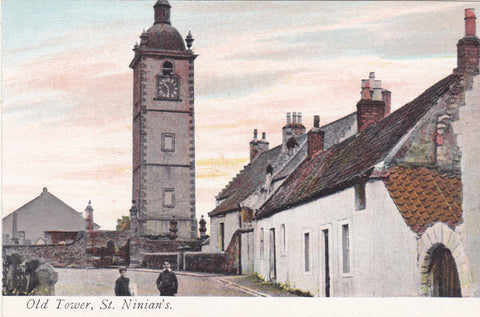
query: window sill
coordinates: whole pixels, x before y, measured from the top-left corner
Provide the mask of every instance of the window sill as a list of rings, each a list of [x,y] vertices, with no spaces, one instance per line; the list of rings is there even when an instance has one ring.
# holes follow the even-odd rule
[[[170,98],[162,97],[158,97],[153,99],[156,101],[169,101],[180,102],[183,100],[180,98]]]

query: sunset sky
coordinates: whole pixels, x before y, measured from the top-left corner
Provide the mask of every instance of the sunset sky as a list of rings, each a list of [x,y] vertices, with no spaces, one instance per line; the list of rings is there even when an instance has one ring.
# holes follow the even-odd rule
[[[266,134],[272,148],[280,143],[286,112],[301,112],[307,130],[313,126],[313,115],[320,115],[322,125],[355,111],[360,95],[360,81],[373,71],[386,89],[392,90],[392,106],[394,110],[411,100],[437,81],[451,73],[456,66],[456,43],[464,34],[464,8],[475,8],[478,17],[480,9],[479,3],[451,2],[330,2],[285,1],[261,2],[234,1],[170,1],[172,25],[185,37],[190,29],[195,39],[193,49],[198,56],[195,62],[196,182],[197,217],[205,215],[215,207],[215,196],[248,161],[249,145],[255,127]],[[3,0],[2,5],[2,206],[3,217],[38,196],[44,187],[77,211],[83,211],[91,199],[96,222],[104,229],[114,229],[117,218],[127,214],[131,204],[132,140],[132,71],[128,66],[134,55],[132,50],[142,31],[153,25],[153,6],[156,1],[49,1]]]

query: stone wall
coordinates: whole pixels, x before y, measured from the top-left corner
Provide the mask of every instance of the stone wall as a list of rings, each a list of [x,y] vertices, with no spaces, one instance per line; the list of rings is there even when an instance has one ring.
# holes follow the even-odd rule
[[[21,255],[21,256],[43,258],[47,262],[56,267],[85,267],[85,252],[86,240],[84,234],[80,232],[78,240],[68,243],[45,245],[14,245],[3,246],[3,253],[7,255],[17,253]]]
[[[187,271],[197,272],[216,273],[225,273],[226,269],[225,268],[226,259],[225,253],[216,253],[194,252],[187,252],[184,256],[184,262],[185,264],[184,269]]]
[[[237,230],[234,234],[227,249],[225,253],[225,273],[234,274],[241,274],[241,256],[240,252],[241,248],[241,230]]]
[[[171,265],[172,270],[182,270],[182,260],[180,254],[177,252],[164,252],[162,253],[150,253],[144,254],[143,261],[143,267],[154,269],[162,269],[164,261],[169,261]]]

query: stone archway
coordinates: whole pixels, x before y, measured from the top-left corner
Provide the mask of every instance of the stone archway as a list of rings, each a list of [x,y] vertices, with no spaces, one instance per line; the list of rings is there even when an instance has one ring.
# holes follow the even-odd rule
[[[419,263],[420,271],[419,294],[425,296],[473,296],[472,283],[472,279],[460,233],[453,230],[443,223],[437,223],[433,226],[428,228],[418,241]],[[455,290],[458,281],[459,290]],[[442,292],[439,288],[442,283]]]

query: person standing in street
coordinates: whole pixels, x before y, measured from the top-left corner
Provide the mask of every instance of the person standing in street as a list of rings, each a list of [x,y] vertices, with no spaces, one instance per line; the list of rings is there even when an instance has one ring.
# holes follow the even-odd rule
[[[120,267],[119,270],[121,276],[116,280],[115,287],[115,295],[118,296],[132,296],[129,286],[130,282],[129,278],[126,277],[126,273],[127,271],[126,267]]]
[[[171,266],[169,261],[164,261],[163,266],[164,270],[160,273],[157,279],[156,284],[161,296],[173,296],[177,293],[178,287],[178,282],[175,273],[171,270]]]

